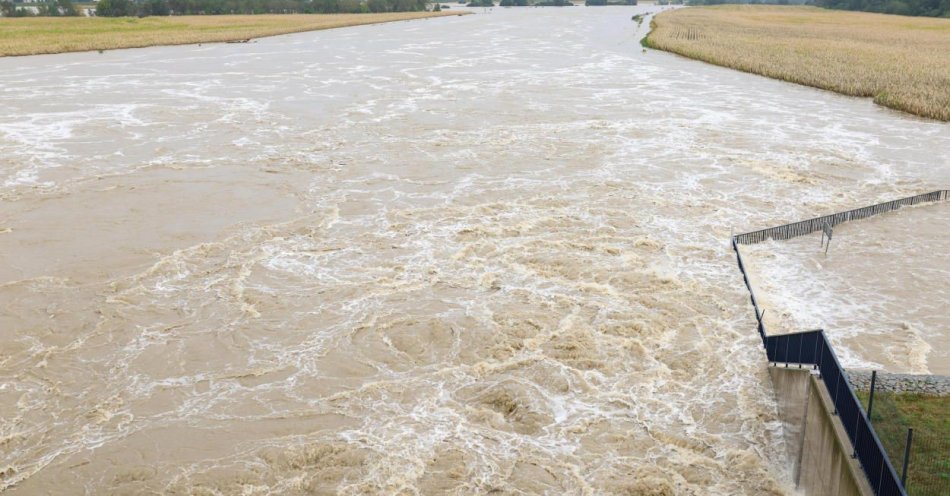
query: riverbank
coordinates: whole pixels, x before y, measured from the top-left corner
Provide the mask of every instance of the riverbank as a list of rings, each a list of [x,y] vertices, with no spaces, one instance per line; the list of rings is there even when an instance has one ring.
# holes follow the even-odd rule
[[[950,376],[922,374],[898,374],[882,372],[878,372],[876,380],[876,389],[897,393],[910,394],[918,394],[932,396],[950,397]],[[869,390],[871,381],[871,371],[863,370],[847,370],[848,377],[853,387],[859,390]]]
[[[900,469],[905,453],[908,427],[914,430],[909,457],[907,487],[911,494],[923,496],[946,495],[947,463],[950,452],[950,397],[913,391],[918,384],[900,384],[895,390],[894,377],[886,374],[878,374],[879,382],[875,391],[872,415],[875,430],[896,469]],[[865,409],[869,403],[868,383],[856,386],[856,392]],[[847,373],[855,385],[854,370]],[[936,377],[936,381],[944,381],[947,377],[931,376]]]
[[[950,19],[924,18],[826,10],[811,7],[730,5],[683,9],[663,13],[654,18],[654,28],[646,40],[646,45],[710,63],[781,80],[829,90],[851,96],[872,97],[877,104],[937,120],[950,121],[950,93],[946,89],[950,84]]]
[[[395,12],[376,14],[323,14],[184,16],[130,18],[62,17],[0,18],[0,56],[15,56],[144,47],[153,46],[236,41],[291,33],[443,16],[464,15],[464,12]]]

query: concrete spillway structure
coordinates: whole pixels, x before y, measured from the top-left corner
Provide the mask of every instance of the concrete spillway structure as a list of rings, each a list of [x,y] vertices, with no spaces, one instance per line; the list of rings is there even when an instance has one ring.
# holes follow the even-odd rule
[[[758,331],[770,362],[786,364],[781,370],[770,368],[770,374],[785,427],[785,434],[796,485],[808,494],[846,494],[907,495],[903,481],[899,479],[861,403],[858,399],[841,364],[823,330],[781,334],[768,334],[763,317],[765,312],[760,306],[739,248],[740,244],[753,244],[768,240],[784,240],[820,231],[831,241],[834,225],[878,215],[921,203],[944,201],[948,199],[948,190],[938,190],[932,192],[734,236],[732,246],[758,322]],[[797,365],[794,370],[788,368],[790,363]],[[810,375],[813,368],[818,377]]]
[[[808,495],[874,495],[873,491],[859,464],[851,455],[855,451],[839,419],[835,414],[832,399],[824,384],[813,375],[811,369],[770,367],[769,373],[775,392],[784,429],[789,458],[794,465],[793,476],[797,486]]]

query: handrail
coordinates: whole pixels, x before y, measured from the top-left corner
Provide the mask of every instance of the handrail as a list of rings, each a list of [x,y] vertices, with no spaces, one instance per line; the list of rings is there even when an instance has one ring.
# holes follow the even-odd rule
[[[774,227],[741,234],[734,236],[734,240],[739,244],[753,244],[765,241],[769,239],[780,240],[785,240],[819,231],[826,225],[834,226],[846,222],[863,219],[902,208],[907,206],[930,202],[943,201],[950,199],[950,190],[938,190],[931,192],[873,205]]]
[[[760,310],[739,249],[738,235],[732,239],[732,247],[737,257],[737,262],[750,295],[758,324],[758,331],[763,342],[769,363],[797,364],[799,368],[803,365],[811,365],[816,368],[827,390],[832,397],[835,411],[847,433],[854,450],[853,456],[858,460],[876,496],[908,496],[875,431],[854,391],[823,330],[768,336],[763,319],[764,313]]]

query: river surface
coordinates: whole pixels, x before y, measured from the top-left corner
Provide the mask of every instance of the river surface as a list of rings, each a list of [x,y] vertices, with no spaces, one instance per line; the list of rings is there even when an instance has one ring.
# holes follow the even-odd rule
[[[950,244],[950,202],[922,205],[835,227],[830,245],[823,249],[823,234],[818,233],[785,241],[771,241],[741,248],[760,302],[766,309],[765,322],[769,332],[778,334],[823,328],[836,346],[836,352],[845,367],[910,374],[950,374],[950,288],[948,284]]]
[[[950,126],[875,107],[871,102],[769,80],[641,48],[632,14],[657,9],[646,7],[495,10],[477,15],[296,34],[237,45],[217,44],[0,59],[0,487],[12,494],[470,494],[782,494],[791,492],[780,425],[749,300],[727,241],[731,234],[947,186],[950,175]]]

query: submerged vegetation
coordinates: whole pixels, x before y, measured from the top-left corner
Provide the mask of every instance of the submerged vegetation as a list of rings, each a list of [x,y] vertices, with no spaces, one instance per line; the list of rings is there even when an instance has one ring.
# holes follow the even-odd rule
[[[132,18],[44,18],[0,19],[0,56],[26,55],[167,45],[231,41],[298,32],[438,16],[461,15],[449,12],[404,12],[400,13],[315,15],[198,16],[150,17],[142,19]]]
[[[853,96],[871,97],[880,105],[934,119],[950,122],[950,19],[914,18],[853,12],[831,11],[810,7],[751,6],[718,6],[684,9],[662,13],[654,18],[654,29],[647,38],[645,45],[718,65]]]

